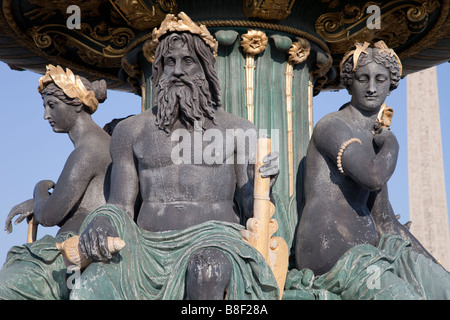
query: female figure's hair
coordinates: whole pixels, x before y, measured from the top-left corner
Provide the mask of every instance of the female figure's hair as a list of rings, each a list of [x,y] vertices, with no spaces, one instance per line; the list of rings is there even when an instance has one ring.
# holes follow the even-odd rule
[[[387,68],[390,74],[390,91],[395,90],[398,86],[401,76],[401,72],[402,68],[401,63],[397,55],[392,50],[380,45],[370,48],[366,42],[366,45],[359,43],[355,45],[357,49],[349,52],[345,55],[341,64],[340,76],[342,84],[348,91],[353,84],[353,80],[356,69],[365,65],[366,65],[372,61],[382,65]],[[355,54],[360,47],[359,54]],[[357,61],[353,61],[356,57]]]
[[[93,81],[92,83],[85,78],[74,74],[68,67],[65,72],[62,67],[49,64],[46,67],[46,73],[39,80],[38,92],[42,95],[46,94],[50,94],[58,98],[67,104],[75,106],[83,105],[86,112],[92,114],[97,110],[98,104],[106,100],[107,92],[107,86],[105,80]]]
[[[66,95],[63,90],[53,83],[49,83],[41,92],[41,95],[49,94],[54,96],[63,102],[69,105],[73,106],[77,106],[84,105],[84,110],[90,114],[93,114],[95,111],[85,105],[77,98],[71,98]],[[95,92],[95,96],[99,103],[101,103],[105,101],[107,97],[107,86],[105,80],[92,81],[92,83],[85,78],[81,76],[80,78],[87,90]]]

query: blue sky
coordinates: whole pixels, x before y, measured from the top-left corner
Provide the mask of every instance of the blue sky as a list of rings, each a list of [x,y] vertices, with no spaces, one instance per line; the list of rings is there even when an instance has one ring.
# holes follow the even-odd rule
[[[46,179],[57,180],[65,162],[73,147],[67,135],[54,133],[48,123],[43,118],[44,111],[41,97],[37,91],[38,80],[41,75],[27,71],[20,72],[11,70],[5,63],[0,62],[0,109],[2,117],[0,129],[0,267],[4,263],[8,250],[13,246],[26,242],[27,228],[26,222],[13,226],[13,233],[7,234],[3,229],[6,217],[13,206],[32,197],[34,186],[38,181]],[[395,109],[391,129],[396,135],[400,145],[400,152],[396,170],[389,183],[390,200],[396,213],[401,215],[401,222],[406,223],[409,217],[406,108],[406,79],[402,79],[398,89],[392,92],[385,102]],[[447,198],[450,199],[450,170],[447,166],[450,162],[450,127],[447,123],[450,119],[450,63],[439,65],[437,70],[438,74],[443,153],[447,188]],[[119,118],[140,112],[140,97],[132,94],[109,90],[107,99],[93,116],[94,121],[101,126],[115,118]],[[314,98],[314,123],[329,112],[336,111],[341,105],[349,101],[349,96],[344,89],[338,92],[323,92]],[[39,226],[38,239],[46,234],[55,235],[57,228],[46,228]]]

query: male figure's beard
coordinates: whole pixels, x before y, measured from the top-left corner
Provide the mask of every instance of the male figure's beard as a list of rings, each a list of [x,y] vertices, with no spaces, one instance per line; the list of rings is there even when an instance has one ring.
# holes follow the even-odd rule
[[[208,83],[206,79],[199,77],[191,78],[193,77],[185,76],[178,78],[174,77],[168,78],[162,75],[156,89],[156,103],[157,107],[156,124],[161,129],[170,134],[169,126],[175,114],[174,112],[176,108],[179,108],[179,115],[180,119],[188,129],[192,128],[195,124],[199,123],[204,131],[205,116],[215,122],[215,110],[213,106]],[[183,86],[177,86],[175,81],[183,81]]]

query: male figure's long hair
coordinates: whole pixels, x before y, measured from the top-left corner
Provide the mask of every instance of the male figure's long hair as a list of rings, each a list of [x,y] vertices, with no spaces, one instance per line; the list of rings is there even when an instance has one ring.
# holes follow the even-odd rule
[[[210,49],[198,36],[182,32],[184,33],[172,33],[163,38],[156,51],[155,58],[152,68],[152,83],[156,88],[155,100],[157,108],[157,112],[156,117],[159,128],[169,133],[168,127],[172,119],[176,107],[180,108],[180,120],[189,128],[193,126],[195,122],[200,122],[204,130],[204,125],[205,117],[210,118],[215,124],[215,108],[221,107],[219,81],[214,66],[214,58]],[[194,78],[189,75],[184,75],[179,78],[172,77],[168,78],[163,74],[164,62],[164,57],[169,51],[181,46],[188,46],[189,51],[197,57],[200,62],[204,75],[198,75]],[[177,86],[173,85],[175,80],[180,80],[184,82],[185,86]]]

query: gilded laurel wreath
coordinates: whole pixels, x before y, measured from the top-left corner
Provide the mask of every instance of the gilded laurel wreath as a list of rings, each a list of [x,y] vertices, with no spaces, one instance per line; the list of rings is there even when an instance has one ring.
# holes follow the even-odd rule
[[[91,114],[95,112],[97,108],[99,103],[95,96],[95,91],[87,90],[82,82],[79,76],[75,76],[72,71],[67,67],[65,72],[60,65],[56,67],[50,64],[46,66],[46,72],[44,76],[39,79],[39,84],[38,91],[41,93],[44,89],[47,86],[51,83],[55,83],[69,98],[76,98],[78,99],[91,110]]]

